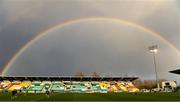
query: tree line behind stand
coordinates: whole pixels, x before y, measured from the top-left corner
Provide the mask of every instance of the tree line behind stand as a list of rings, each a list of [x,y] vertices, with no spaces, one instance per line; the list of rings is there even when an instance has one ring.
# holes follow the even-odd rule
[[[146,80],[138,79],[134,81],[133,82],[133,83],[137,88],[142,89],[152,89],[157,87],[157,83],[156,80]],[[86,76],[85,72],[81,71],[79,71],[75,73],[75,76],[79,77],[83,77]],[[100,75],[95,71],[93,72],[92,73],[90,76],[95,77],[100,77]],[[167,80],[165,79],[161,79],[158,81],[160,84],[160,88],[162,86],[162,82]],[[110,76],[112,75],[108,75],[106,76]]]

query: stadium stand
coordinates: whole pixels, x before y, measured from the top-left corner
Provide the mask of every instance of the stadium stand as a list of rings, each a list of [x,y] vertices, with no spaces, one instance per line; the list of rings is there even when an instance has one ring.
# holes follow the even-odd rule
[[[64,90],[65,88],[63,83],[59,81],[56,81],[52,82],[52,84],[51,91],[54,92],[64,92]]]
[[[44,87],[44,85],[45,84],[41,83],[41,81],[36,81],[32,82],[30,86],[27,91],[29,92],[27,93],[41,93]]]
[[[106,77],[100,77],[96,78],[92,77],[82,77],[84,78],[76,77],[25,77],[27,78],[21,77],[1,77],[0,80],[1,80],[0,87],[0,91],[10,91],[17,90],[22,92],[35,93],[45,93],[46,91],[60,93],[65,93],[69,92],[74,93],[105,93],[124,92],[137,92],[140,90],[134,86],[132,82],[132,81],[138,79],[136,78],[126,78],[116,77],[112,78]]]
[[[19,90],[23,87],[19,84],[22,83],[18,81],[15,81],[11,82],[11,84],[6,88],[10,91],[17,90]]]

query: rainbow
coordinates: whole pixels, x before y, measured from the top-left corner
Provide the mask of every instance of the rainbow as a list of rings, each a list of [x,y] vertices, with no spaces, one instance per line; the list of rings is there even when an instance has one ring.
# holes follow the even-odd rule
[[[21,48],[20,49],[17,53],[16,52],[10,61],[9,61],[5,67],[2,72],[2,75],[6,75],[5,74],[10,67],[23,52],[30,46],[40,39],[44,37],[49,33],[54,30],[62,28],[69,25],[85,21],[103,20],[108,20],[119,23],[134,27],[135,28],[140,29],[144,31],[152,34],[163,41],[165,43],[170,46],[177,51],[178,54],[180,54],[180,51],[176,47],[161,36],[160,34],[153,31],[143,26],[136,23],[124,20],[118,18],[106,17],[86,17],[88,18],[83,18],[72,20],[67,21],[62,23],[49,28],[49,29],[46,30],[39,34],[34,38],[31,40]]]

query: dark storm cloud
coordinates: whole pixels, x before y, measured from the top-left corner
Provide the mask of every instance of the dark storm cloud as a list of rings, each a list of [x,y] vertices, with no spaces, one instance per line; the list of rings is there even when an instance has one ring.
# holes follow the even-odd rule
[[[0,8],[2,8],[0,13],[1,17],[0,18],[0,53],[1,57],[0,62],[0,68],[3,68],[6,62],[7,64],[13,55],[14,54],[26,43],[31,39],[41,32],[42,32],[50,27],[65,21],[69,19],[75,19],[76,17],[80,17],[79,15],[81,14],[87,16],[92,14],[98,12],[97,14],[102,14],[95,10],[88,10],[88,7],[86,7],[86,10],[81,9],[81,5],[75,1],[69,2],[71,1],[63,1],[60,3],[55,3],[59,1],[55,1],[57,0],[47,3],[49,0],[47,1],[43,0],[43,2],[41,1],[22,1],[18,0],[14,1],[5,0],[4,2],[0,4]],[[74,12],[71,11],[74,10]],[[68,8],[70,9],[65,9]]]
[[[108,75],[116,76],[120,75],[122,76],[126,74],[132,76],[130,75],[135,75],[144,78],[154,78],[154,71],[152,58],[151,54],[147,50],[148,46],[154,43],[158,44],[161,49],[161,53],[158,54],[158,71],[161,78],[165,78],[169,79],[168,74],[169,67],[170,65],[178,63],[178,59],[174,49],[173,49],[167,45],[161,40],[150,33],[142,31],[143,30],[133,28],[132,26],[127,26],[126,24],[116,23],[110,20],[102,20],[98,21],[90,21],[69,25],[64,28],[55,30],[56,31],[51,32],[46,36],[36,42],[21,54],[13,64],[7,72],[6,75],[24,75],[22,76],[31,75],[40,75],[44,76],[63,75],[74,75],[74,73],[80,70],[84,71],[88,75],[95,70],[103,76]]]
[[[144,19],[143,23],[144,23],[146,27],[152,29],[157,32],[163,35],[163,37],[164,37],[174,44],[174,45],[180,49],[180,28],[179,30],[180,26],[180,13],[175,10],[177,9],[173,9],[172,6],[174,6],[176,6],[176,4],[168,4],[171,5],[171,6],[167,6],[166,2],[162,4],[165,4],[161,6],[161,9],[158,9],[150,15],[145,18]],[[157,16],[154,16],[155,15]]]

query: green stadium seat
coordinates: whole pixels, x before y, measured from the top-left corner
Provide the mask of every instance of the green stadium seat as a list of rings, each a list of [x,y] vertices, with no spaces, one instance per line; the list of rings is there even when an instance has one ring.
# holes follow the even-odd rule
[[[32,85],[29,87],[28,92],[31,93],[42,93],[42,91],[44,87],[44,84],[43,86],[41,82],[32,82]]]
[[[61,83],[52,83],[51,92],[64,92],[64,85]]]

